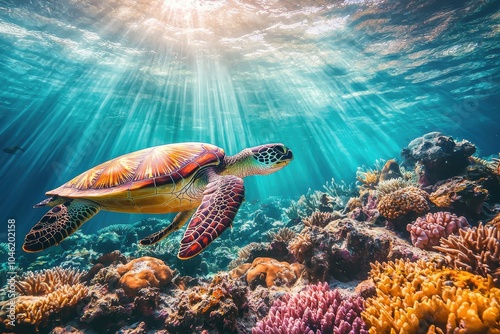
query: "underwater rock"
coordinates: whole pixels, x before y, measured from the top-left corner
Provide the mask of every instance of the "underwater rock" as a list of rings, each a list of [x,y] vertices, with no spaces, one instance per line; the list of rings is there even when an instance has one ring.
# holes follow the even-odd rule
[[[117,286],[124,289],[125,293],[129,296],[136,296],[141,288],[154,287],[158,288],[164,286],[171,282],[173,275],[173,271],[160,260],[152,257],[142,257],[133,260],[124,265],[117,268],[117,272],[121,277],[118,282]]]
[[[247,301],[246,296],[248,288],[241,282],[232,278],[226,273],[220,273],[215,276],[208,286],[204,285],[194,287],[187,290],[176,293],[176,299],[170,298],[164,301],[170,306],[163,311],[167,312],[164,327],[173,333],[191,333],[200,332],[202,328],[214,329],[218,332],[223,333],[236,333],[237,324],[237,320],[245,306]]]
[[[467,180],[464,176],[458,176],[436,183],[432,188],[433,192],[429,195],[429,199],[437,206],[443,208],[451,208],[459,214],[476,216],[482,212],[482,208],[483,202],[488,198],[488,191],[475,182]]]
[[[365,191],[358,197],[353,197],[348,201],[346,209],[348,210],[347,217],[360,221],[366,222],[373,223],[379,218],[380,214],[377,208],[378,203],[378,199],[374,190]]]
[[[330,290],[327,283],[319,283],[316,285],[309,285],[302,291],[293,295],[288,294],[275,301],[268,314],[265,318],[258,322],[252,330],[252,334],[281,333],[354,333],[367,334],[368,332],[366,325],[361,317],[361,313],[364,309],[363,304],[364,300],[358,296],[342,297],[338,290]]]
[[[422,185],[429,185],[441,180],[455,176],[463,172],[470,162],[468,158],[475,153],[476,149],[475,145],[465,140],[458,142],[454,141],[453,138],[445,136],[438,132],[431,132],[413,140],[402,150],[401,154],[405,159],[404,163],[413,167],[417,163],[422,166],[419,182]]]
[[[392,179],[402,178],[403,176],[400,170],[399,165],[394,159],[389,159],[385,164],[380,172],[379,181],[380,182],[386,181]]]
[[[123,289],[117,289],[110,293],[106,286],[95,285],[92,289],[90,295],[90,301],[84,308],[80,320],[83,323],[99,332],[112,332],[117,330],[122,327],[126,326],[132,316],[133,308],[133,303],[130,302]]]
[[[307,233],[310,246],[307,255],[296,259],[301,263],[305,265],[311,279],[325,281],[331,278],[346,282],[355,279],[366,279],[371,262],[393,260],[399,258],[408,258],[414,260],[428,257],[427,253],[413,246],[398,236],[393,232],[382,227],[369,226],[366,222],[361,222],[348,218],[332,221],[324,228],[313,227],[304,229],[298,237]]]
[[[434,245],[435,246],[439,245],[439,240],[453,234],[457,234],[459,230],[470,226],[466,218],[462,216],[458,217],[456,215],[449,212],[438,212],[434,213],[429,213],[425,216],[417,218],[417,220],[411,224],[407,224],[407,230],[410,231],[412,244],[417,247],[423,249],[428,249],[432,250]]]

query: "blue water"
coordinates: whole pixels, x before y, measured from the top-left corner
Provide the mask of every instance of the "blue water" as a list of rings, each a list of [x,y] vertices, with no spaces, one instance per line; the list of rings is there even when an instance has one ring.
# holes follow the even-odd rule
[[[246,179],[247,200],[257,200],[273,195],[297,197],[311,188],[316,189],[332,178],[353,182],[357,166],[372,165],[376,159],[400,158],[400,151],[413,139],[431,131],[439,131],[458,139],[468,139],[477,145],[481,156],[499,153],[500,53],[500,2],[495,0],[475,1],[258,1],[76,0],[42,1],[0,0],[0,142],[3,147],[22,147],[14,154],[0,152],[0,223],[14,217],[21,231],[30,228],[44,212],[30,207],[45,198],[44,193],[97,164],[124,153],[155,145],[187,141],[214,143],[233,155],[243,148],[268,142],[283,142],[294,151],[295,161],[277,174]],[[139,220],[139,216],[102,213],[91,221],[96,228],[112,223]]]

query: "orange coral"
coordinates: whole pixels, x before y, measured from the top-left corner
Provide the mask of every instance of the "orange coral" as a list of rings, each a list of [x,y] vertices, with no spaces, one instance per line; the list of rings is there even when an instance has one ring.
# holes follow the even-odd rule
[[[429,206],[427,202],[427,198],[428,196],[426,192],[414,186],[409,186],[394,191],[380,198],[377,207],[381,215],[389,219],[395,219],[411,212],[422,213],[429,211]]]
[[[250,264],[243,264],[231,271],[232,277],[237,278],[246,275],[246,280],[248,284],[254,286],[263,283],[268,287],[276,285],[282,285],[291,286],[301,275],[304,269],[303,265],[296,263],[290,264],[286,262],[280,262],[272,258],[258,257]]]
[[[491,225],[496,227],[499,228],[500,228],[500,213],[498,214],[492,219],[487,223],[487,225]]]
[[[117,286],[123,288],[126,294],[130,296],[136,295],[140,289],[150,287],[161,287],[171,282],[173,275],[173,271],[161,260],[151,257],[146,256],[146,257],[137,258],[122,266],[117,268],[117,272],[121,277]]]

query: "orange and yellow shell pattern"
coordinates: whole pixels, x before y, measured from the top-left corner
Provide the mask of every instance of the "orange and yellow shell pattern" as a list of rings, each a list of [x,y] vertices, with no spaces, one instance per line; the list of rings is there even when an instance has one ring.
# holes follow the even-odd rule
[[[60,187],[46,193],[49,196],[59,196],[67,198],[85,198],[93,201],[112,211],[121,211],[135,206],[142,207],[141,201],[147,206],[155,206],[164,205],[168,198],[177,196],[182,203],[182,197],[189,197],[189,190],[185,187],[191,184],[192,178],[201,167],[210,166],[216,166],[222,163],[225,155],[223,150],[213,145],[202,143],[184,143],[180,144],[171,144],[153,147],[126,154],[103,163],[79,175]],[[187,207],[181,203],[177,205],[172,205],[161,212],[170,212]],[[161,211],[150,211],[141,209],[137,212],[145,212],[158,213]],[[179,192],[185,192],[184,196],[179,196]],[[196,203],[191,203],[194,208]]]

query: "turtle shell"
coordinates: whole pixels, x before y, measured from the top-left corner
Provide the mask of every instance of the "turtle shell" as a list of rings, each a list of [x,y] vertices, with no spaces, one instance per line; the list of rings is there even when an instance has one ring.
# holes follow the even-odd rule
[[[101,164],[79,175],[58,188],[45,193],[50,196],[56,195],[66,197],[96,197],[158,186],[174,184],[180,180],[189,180],[201,167],[221,164],[225,155],[223,150],[213,145],[202,143],[180,143],[153,147],[126,154]]]

